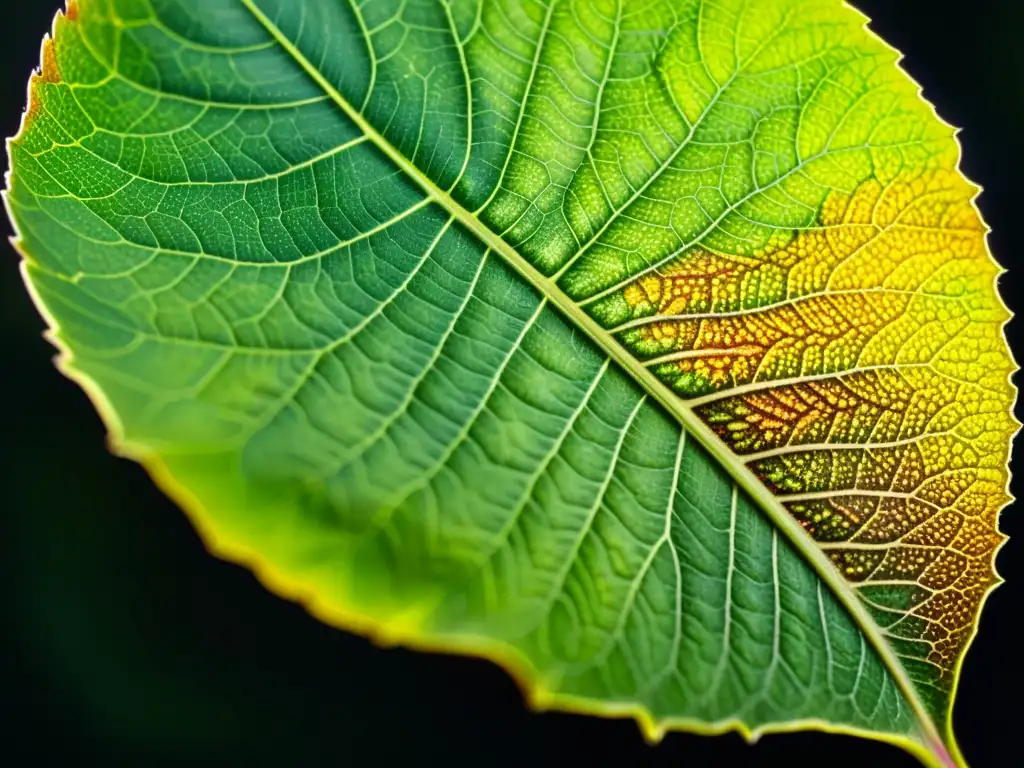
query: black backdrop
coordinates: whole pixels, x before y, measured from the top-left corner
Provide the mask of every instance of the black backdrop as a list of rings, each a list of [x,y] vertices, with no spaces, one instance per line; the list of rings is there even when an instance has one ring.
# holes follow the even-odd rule
[[[184,516],[157,491],[140,468],[107,453],[101,423],[82,392],[52,367],[53,349],[39,336],[43,326],[20,283],[15,252],[4,244],[0,246],[0,347],[5,395],[0,418],[4,450],[0,534],[4,675],[0,685],[0,762],[19,767],[52,764],[274,766],[394,764],[401,762],[502,765],[693,766],[707,765],[915,766],[914,759],[887,745],[816,733],[768,736],[751,749],[735,734],[715,738],[673,733],[658,747],[647,747],[633,722],[526,712],[518,689],[501,670],[483,661],[378,648],[367,640],[322,625],[295,605],[267,593],[247,570],[209,557]],[[994,231],[991,241],[996,257],[1012,271],[1002,279],[1002,293],[1014,312],[1024,307],[1024,235],[1018,138],[1024,110],[1024,48],[1019,41],[1024,5],[1012,0],[981,0],[945,4],[936,0],[855,0],[875,20],[873,28],[907,55],[904,63],[948,122],[963,127],[965,173],[986,188],[979,205]],[[999,569],[1008,582],[991,597],[964,671],[954,720],[965,755],[975,768],[1020,764],[1021,665],[1014,621],[1024,590],[1024,511],[1018,503],[1004,511],[1002,529],[1013,537],[999,557]],[[0,135],[17,131],[29,72],[38,62],[39,43],[60,0],[8,0],[0,14]],[[1018,359],[1024,358],[1024,319],[1008,327]]]

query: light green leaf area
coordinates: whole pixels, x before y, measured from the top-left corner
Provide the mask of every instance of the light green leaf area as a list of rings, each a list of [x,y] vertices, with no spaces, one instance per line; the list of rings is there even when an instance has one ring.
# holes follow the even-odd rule
[[[1005,503],[1013,392],[994,265],[953,138],[857,11],[835,0],[78,0],[58,20],[33,83],[23,131],[12,142],[8,199],[29,286],[63,353],[62,368],[92,394],[119,451],[139,460],[191,515],[214,551],[252,566],[268,585],[332,623],[389,642],[486,656],[516,675],[533,706],[637,718],[651,740],[674,728],[747,734],[815,727],[896,742],[933,766],[963,765],[948,723],[960,664],[994,574],[998,511]]]

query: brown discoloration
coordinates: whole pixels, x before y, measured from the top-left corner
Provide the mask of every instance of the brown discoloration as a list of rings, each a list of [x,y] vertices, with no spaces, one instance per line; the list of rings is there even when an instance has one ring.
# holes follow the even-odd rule
[[[23,122],[22,131],[19,136],[23,135],[31,126],[38,115],[40,110],[41,95],[38,87],[41,83],[42,78],[39,75],[33,74],[30,80],[28,102]]]
[[[40,71],[33,74],[30,81],[28,105],[26,111],[22,129],[27,130],[39,114],[42,97],[41,86],[46,85],[55,85],[63,82],[56,54],[54,42],[51,38],[46,38],[43,43],[42,54],[42,65]]]
[[[15,137],[15,141],[29,128],[37,116],[39,109],[38,104],[39,100],[36,94],[33,81],[23,122],[23,129],[19,137]]]
[[[55,50],[54,41],[48,37],[43,43],[42,64],[42,69],[40,74],[36,78],[46,84],[57,84],[61,82],[61,75]]]
[[[905,614],[898,626],[884,628],[892,637],[913,642],[917,660],[934,666],[941,689],[953,691],[959,660],[990,588],[998,582],[992,560],[1004,537],[997,528],[998,513],[1006,504],[1008,446],[1018,425],[1011,413],[1014,393],[1008,378],[1015,369],[1000,329],[1008,316],[993,287],[998,271],[987,250],[984,226],[972,201],[976,192],[958,173],[948,171],[906,172],[885,183],[870,178],[851,193],[831,192],[825,199],[816,225],[747,253],[721,254],[696,248],[625,287],[622,296],[629,312],[620,338],[685,397],[698,397],[694,412],[776,494],[807,497],[782,502],[852,585],[883,585],[891,603],[881,607]]]
[[[56,51],[55,38],[45,37],[43,43],[40,70],[31,76],[29,86],[29,96],[23,123],[23,131],[28,129],[40,110],[41,92],[38,86],[59,84],[63,81]],[[80,7],[79,0],[67,0],[66,9],[63,13],[58,13],[54,28],[54,35],[58,34],[65,19],[71,22],[78,21],[80,14]]]

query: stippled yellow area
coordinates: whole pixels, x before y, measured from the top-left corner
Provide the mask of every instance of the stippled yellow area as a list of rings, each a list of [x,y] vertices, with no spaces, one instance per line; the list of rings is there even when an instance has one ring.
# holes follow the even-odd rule
[[[1008,379],[1014,369],[1001,329],[1008,316],[994,289],[999,269],[987,252],[984,227],[973,204],[974,189],[955,172],[934,172],[898,176],[888,185],[870,179],[850,194],[832,193],[824,203],[816,225],[747,258],[695,249],[659,274],[646,275],[623,291],[635,318],[620,327],[620,338],[693,404],[698,414],[753,470],[857,586],[900,654],[920,662],[939,688],[950,684],[985,594],[996,581],[993,556],[1003,537],[997,527],[998,511],[1008,502],[1006,469],[1010,439],[1018,424],[1011,415],[1014,394]]]

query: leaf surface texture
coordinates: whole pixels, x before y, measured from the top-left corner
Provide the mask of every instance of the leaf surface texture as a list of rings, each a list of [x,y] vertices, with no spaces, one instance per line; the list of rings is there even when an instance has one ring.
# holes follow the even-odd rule
[[[64,368],[92,393],[123,451],[142,460],[224,554],[251,562],[268,582],[333,622],[393,641],[487,655],[516,673],[537,705],[637,717],[652,738],[671,728],[759,732],[815,726],[899,742],[931,765],[960,764],[948,721],[959,665],[994,575],[998,512],[1006,502],[1014,367],[1001,330],[1008,317],[955,139],[855,10],[835,0],[202,0],[79,0],[56,23],[13,155],[8,203],[19,233],[28,284],[65,353]]]

